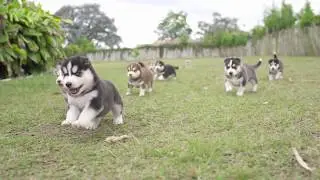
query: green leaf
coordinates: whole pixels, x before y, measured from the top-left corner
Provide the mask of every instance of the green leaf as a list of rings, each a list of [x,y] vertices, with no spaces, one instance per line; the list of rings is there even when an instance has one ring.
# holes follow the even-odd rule
[[[50,57],[50,55],[48,51],[44,48],[42,48],[41,50],[40,48],[40,53],[44,61],[48,61]]]
[[[22,27],[18,24],[8,24],[6,28],[6,32],[12,37],[16,37],[19,31]]]
[[[39,47],[36,42],[35,42],[32,40],[28,38],[24,38],[28,40],[24,42],[26,43],[29,50],[33,52],[38,52],[39,51]]]
[[[14,62],[15,61],[12,56],[11,56],[7,53],[5,52],[2,54],[5,61],[6,62]]]
[[[42,63],[41,62],[41,57],[39,53],[29,53],[28,55],[28,59],[29,58],[34,62],[38,64]]]
[[[57,47],[57,43],[55,39],[51,36],[45,36],[48,44],[52,47]]]
[[[6,47],[4,49],[5,53],[16,59],[17,57],[17,56],[14,52],[12,48]]]
[[[42,33],[38,32],[34,29],[24,29],[23,31],[23,35],[28,36],[37,36],[35,37],[39,36],[42,36]]]
[[[9,41],[9,37],[7,33],[6,32],[2,32],[1,34],[0,32],[0,43],[2,44],[3,43],[7,43]]]
[[[26,60],[27,58],[27,51],[24,49],[18,47],[18,45],[14,44],[13,46],[12,44],[12,49],[17,55],[20,59],[21,60]]]

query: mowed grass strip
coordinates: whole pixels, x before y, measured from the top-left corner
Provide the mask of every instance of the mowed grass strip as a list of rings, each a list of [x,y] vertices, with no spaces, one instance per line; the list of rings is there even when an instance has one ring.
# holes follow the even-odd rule
[[[112,124],[110,113],[95,132],[60,126],[61,121],[65,119],[65,104],[55,83],[55,77],[51,74],[25,79],[0,82],[0,179],[170,179],[306,179],[320,179],[320,98],[319,59],[311,57],[280,57],[285,63],[284,80],[269,82],[267,74],[267,57],[263,57],[263,64],[258,70],[259,85],[257,93],[246,92],[243,97],[237,97],[235,92],[224,93],[223,58],[201,59],[193,59],[191,68],[184,68],[184,60],[165,60],[165,62],[179,66],[177,80],[155,82],[153,92],[143,97],[138,97],[138,88],[129,96],[125,96],[127,88],[126,66],[129,62],[98,62],[93,64],[101,78],[112,80],[121,93],[125,106],[125,124],[118,126]],[[291,147],[296,147],[303,158],[310,166],[318,168],[311,174],[300,167],[294,158]],[[131,139],[121,143],[109,144],[103,141],[108,135],[134,135],[137,139]],[[260,57],[245,57],[244,61],[254,65]]]

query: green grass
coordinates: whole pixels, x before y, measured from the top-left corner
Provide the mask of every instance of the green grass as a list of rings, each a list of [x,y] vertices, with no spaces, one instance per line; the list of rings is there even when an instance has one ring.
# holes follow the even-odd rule
[[[193,68],[183,68],[184,60],[167,60],[166,62],[180,66],[177,80],[162,82],[155,82],[154,92],[143,97],[138,97],[138,89],[130,96],[125,96],[127,86],[126,69],[127,62],[94,63],[96,70],[102,78],[112,80],[121,92],[125,106],[125,124],[118,126],[112,124],[111,113],[107,116],[98,129],[94,131],[82,130],[60,126],[61,121],[65,119],[65,104],[55,83],[55,77],[49,74],[28,79],[0,82],[0,179],[198,179],[320,179],[320,99],[319,58],[306,57],[284,58],[285,68],[284,80],[270,83],[267,79],[266,57],[258,72],[260,82],[257,93],[245,93],[243,97],[237,97],[234,93],[225,94],[223,83],[223,59],[196,59],[192,61]],[[301,168],[294,158],[291,147],[296,147],[303,158],[310,166],[318,168],[315,172],[310,173]],[[137,139],[130,139],[125,142],[110,144],[103,141],[107,136],[124,134],[134,135]],[[247,57],[246,62],[253,63],[257,62],[258,57]]]

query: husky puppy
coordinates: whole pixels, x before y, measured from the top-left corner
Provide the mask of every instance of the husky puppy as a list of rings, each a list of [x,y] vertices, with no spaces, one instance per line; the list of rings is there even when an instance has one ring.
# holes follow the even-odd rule
[[[283,78],[283,74],[284,66],[281,60],[279,60],[276,54],[277,53],[274,53],[273,58],[268,61],[269,67],[269,78],[270,82],[271,80],[275,80],[282,79]]]
[[[128,89],[126,95],[130,95],[133,88],[133,87],[140,88],[140,91],[139,96],[143,96],[145,95],[145,91],[152,92],[153,84],[153,74],[151,70],[143,63],[141,62],[137,62],[139,63],[132,63],[127,66],[127,75],[129,79],[128,80]]]
[[[165,80],[171,77],[176,78],[176,70],[180,68],[178,66],[174,66],[169,64],[165,64],[163,61],[159,60],[158,59],[155,63],[155,68],[158,75],[158,80]]]
[[[225,91],[228,92],[232,91],[233,88],[236,87],[238,88],[237,92],[237,96],[241,96],[244,94],[245,88],[245,87],[249,81],[252,85],[252,91],[255,92],[257,91],[258,83],[258,81],[255,70],[262,64],[262,59],[259,60],[257,64],[253,65],[249,65],[241,62],[241,59],[236,57],[231,57],[224,59],[225,84]]]
[[[67,104],[67,89],[65,89],[62,82],[63,76],[61,69],[61,62],[58,62],[56,65],[55,69],[54,70],[55,73],[57,78],[56,79],[56,83],[59,87],[62,95],[63,95],[65,101]]]
[[[93,67],[88,58],[84,56],[72,56],[61,62],[60,71],[62,74],[62,83],[67,95],[68,111],[67,109],[66,119],[60,124],[65,125],[71,125],[75,127],[89,129],[96,129],[99,125],[102,118],[110,111],[113,113],[113,124],[123,124],[123,104],[122,99],[115,85],[110,81],[100,79]]]
[[[153,76],[153,80],[155,80],[159,77],[158,76],[157,72],[155,68],[155,63],[152,63],[152,62],[148,64],[148,69],[152,72]]]

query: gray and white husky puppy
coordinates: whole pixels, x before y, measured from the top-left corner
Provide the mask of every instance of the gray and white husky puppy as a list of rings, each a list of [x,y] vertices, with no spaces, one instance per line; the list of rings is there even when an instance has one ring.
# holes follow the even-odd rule
[[[62,86],[63,93],[66,93],[66,99],[68,106],[66,118],[60,125],[71,125],[75,127],[89,129],[96,129],[99,125],[102,118],[110,111],[113,113],[113,124],[123,124],[123,104],[122,99],[115,85],[110,81],[100,79],[93,67],[88,58],[84,56],[72,56],[59,63],[58,72],[61,73],[57,78]]]
[[[252,91],[256,93],[258,85],[258,81],[255,70],[262,64],[262,59],[259,60],[257,64],[253,65],[246,64],[241,62],[241,59],[237,57],[229,57],[224,60],[225,84],[225,91],[228,92],[232,91],[233,87],[238,88],[237,92],[237,96],[241,96],[244,94],[245,88],[248,82],[252,84]]]
[[[284,68],[283,62],[279,59],[278,58],[275,52],[274,53],[273,58],[268,60],[269,67],[269,71],[268,73],[270,82],[272,80],[278,80],[283,78],[283,74]]]

